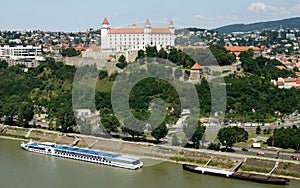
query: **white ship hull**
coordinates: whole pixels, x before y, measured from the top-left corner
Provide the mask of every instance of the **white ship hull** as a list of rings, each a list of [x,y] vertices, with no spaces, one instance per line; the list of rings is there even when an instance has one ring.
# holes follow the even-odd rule
[[[46,143],[32,142],[27,143],[22,143],[21,146],[24,150],[31,152],[48,155],[76,160],[99,164],[111,166],[134,170],[142,168],[143,164],[139,159],[135,157],[125,156],[119,154],[107,153],[101,151],[85,149],[81,148],[73,148],[73,147],[57,145],[53,143]]]

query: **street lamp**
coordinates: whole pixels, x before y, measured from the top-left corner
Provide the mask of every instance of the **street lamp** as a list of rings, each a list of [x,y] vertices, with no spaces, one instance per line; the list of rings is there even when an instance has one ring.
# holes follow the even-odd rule
[[[297,160],[299,160],[298,155],[299,149],[298,151],[299,147],[299,143],[297,146],[297,151],[296,149],[297,154],[296,152]]]

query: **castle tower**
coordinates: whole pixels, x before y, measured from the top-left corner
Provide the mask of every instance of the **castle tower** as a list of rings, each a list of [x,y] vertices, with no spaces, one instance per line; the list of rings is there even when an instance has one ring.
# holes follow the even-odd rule
[[[147,19],[145,23],[144,32],[146,34],[150,34],[151,32],[151,25],[149,19]]]
[[[190,73],[190,81],[197,82],[201,82],[202,77],[203,73],[203,70],[201,66],[197,63],[195,63],[192,67]]]
[[[136,28],[136,24],[135,21],[132,25],[132,28]]]
[[[104,33],[102,34],[105,34],[106,35],[109,29],[109,23],[107,19],[108,18],[104,18],[101,29],[101,35],[102,33],[103,31]]]
[[[151,41],[151,25],[149,19],[147,19],[145,23],[144,32],[144,43],[147,45],[153,46],[151,45],[153,45],[153,41]]]
[[[175,29],[173,21],[171,20],[169,23],[169,28],[172,34],[175,34]]]
[[[108,34],[110,27],[109,28],[109,23],[106,17],[105,17],[102,23],[101,32],[101,45],[103,49],[108,48],[107,34]]]

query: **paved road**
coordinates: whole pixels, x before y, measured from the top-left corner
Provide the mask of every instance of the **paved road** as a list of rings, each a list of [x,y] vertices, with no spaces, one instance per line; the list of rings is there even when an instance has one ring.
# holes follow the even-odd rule
[[[265,155],[260,157],[269,157],[274,158],[278,157],[280,159],[291,159],[291,156],[297,156],[297,153],[295,152],[283,150],[273,149],[269,149],[265,148],[259,149],[247,147],[244,147],[249,151],[242,151],[243,146],[236,146],[232,148],[238,153],[249,155],[257,155],[258,152],[263,152],[264,154]],[[300,154],[298,154],[299,155],[300,157]]]

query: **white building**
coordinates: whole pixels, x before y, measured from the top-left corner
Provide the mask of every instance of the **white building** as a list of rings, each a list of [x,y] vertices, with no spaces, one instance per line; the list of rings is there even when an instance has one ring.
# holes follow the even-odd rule
[[[5,61],[11,66],[19,64],[22,64],[29,68],[38,66],[40,60],[41,61],[45,61],[45,60],[41,55],[42,51],[42,47],[41,46],[37,46],[27,45],[26,46],[20,45],[13,46],[7,45],[3,45],[5,46],[0,46],[0,59]]]
[[[123,51],[140,50],[144,50],[148,46],[157,46],[158,50],[160,47],[175,46],[175,30],[174,25],[171,20],[168,28],[159,28],[151,27],[150,21],[147,18],[144,28],[137,28],[135,22],[131,28],[110,28],[110,25],[107,19],[105,18],[102,24],[101,33],[101,45],[103,51]]]

